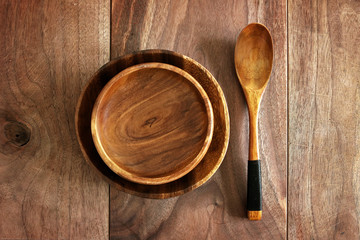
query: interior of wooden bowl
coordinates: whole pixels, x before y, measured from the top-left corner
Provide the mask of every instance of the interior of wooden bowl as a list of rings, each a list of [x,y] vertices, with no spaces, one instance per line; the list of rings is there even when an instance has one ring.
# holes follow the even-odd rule
[[[213,114],[210,101],[205,91],[197,81],[189,74],[177,67],[168,64],[152,62],[139,64],[129,67],[118,74],[105,86],[99,95],[93,108],[91,128],[94,142],[99,154],[110,169],[119,175],[129,180],[137,183],[154,185],[167,183],[176,180],[191,171],[203,158],[210,145],[213,132]]]
[[[138,196],[152,198],[166,198],[176,196],[192,190],[200,186],[208,180],[216,171],[220,165],[225,155],[228,146],[230,126],[229,121],[229,116],[225,98],[223,93],[219,85],[214,78],[205,68],[195,61],[185,56],[170,51],[162,50],[146,50],[124,56],[113,60],[106,64],[91,78],[80,96],[75,117],[76,130],[79,143],[86,160],[93,167],[109,182],[121,190]],[[98,96],[105,85],[117,74],[123,70],[131,66],[148,62],[157,62],[170,64],[182,69],[194,77],[200,84],[206,92],[211,102],[214,118],[214,130],[212,140],[210,146],[203,159],[194,169],[184,176],[174,181],[168,183],[157,185],[147,185],[132,182],[121,177],[111,170],[103,161],[97,151],[92,138],[91,131],[91,115],[93,107]]]

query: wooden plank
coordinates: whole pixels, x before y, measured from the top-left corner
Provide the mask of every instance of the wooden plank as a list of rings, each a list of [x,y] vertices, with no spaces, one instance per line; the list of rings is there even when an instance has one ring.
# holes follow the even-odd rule
[[[97,0],[87,1],[43,1],[32,0],[27,1],[0,1],[0,90],[0,229],[0,239],[108,239],[108,186],[86,165],[76,141],[74,122],[75,107],[82,88],[92,74],[103,64],[109,60],[110,2]]]
[[[360,206],[359,202],[360,196],[360,153],[359,149],[360,139],[360,86],[359,82],[360,70],[360,50],[359,46],[360,36],[360,3],[356,1],[335,0],[313,1],[309,0],[303,1],[289,0],[288,10],[289,48],[289,197],[289,239],[359,239]]]
[[[110,189],[110,239],[117,239],[245,239],[286,239],[286,221],[287,135],[286,82],[287,76],[286,1],[211,1],[210,5],[208,1],[148,1],[144,0],[138,1],[112,0],[111,53],[112,58],[141,49],[159,48],[173,50],[193,58],[205,66],[215,77],[223,88],[229,107],[231,123],[230,145],[224,162],[213,178],[205,185],[182,196],[165,200],[153,200],[136,197],[123,193],[114,188]],[[233,58],[236,39],[241,29],[251,22],[261,22],[268,26],[273,35],[275,47],[274,67],[270,82],[263,99],[259,117],[260,155],[263,162],[263,195],[264,205],[263,220],[258,222],[247,221],[245,212],[248,145],[248,117],[245,99],[235,73]]]

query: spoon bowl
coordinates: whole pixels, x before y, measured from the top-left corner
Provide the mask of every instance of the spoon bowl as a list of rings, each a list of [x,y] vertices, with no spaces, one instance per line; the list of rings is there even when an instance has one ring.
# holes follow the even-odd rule
[[[260,24],[250,24],[241,32],[238,38],[235,51],[235,61],[236,71],[240,82],[243,87],[248,89],[262,91],[265,89],[271,73],[273,57],[273,48],[270,34],[266,27]]]
[[[264,25],[257,23],[253,23],[245,27],[239,35],[236,43],[234,60],[237,75],[244,92],[248,107],[249,115],[249,151],[248,174],[247,208],[249,220],[260,220],[262,216],[261,187],[261,178],[260,163],[258,151],[257,134],[257,121],[261,98],[269,80],[271,73],[273,61],[273,47],[272,38],[269,31]]]

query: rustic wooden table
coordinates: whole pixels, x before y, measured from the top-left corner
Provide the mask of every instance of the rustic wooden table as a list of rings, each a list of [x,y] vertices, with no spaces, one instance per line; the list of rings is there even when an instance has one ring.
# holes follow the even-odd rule
[[[0,0],[0,13],[0,239],[231,239],[359,239],[360,235],[360,45],[360,1],[331,0],[213,1],[160,1],[94,0],[85,1],[65,0],[32,0],[22,1]],[[90,76],[100,67],[111,59],[133,51],[155,48],[168,49],[187,55],[204,65],[217,79],[227,98],[231,122],[231,139],[226,158],[217,173],[203,186],[182,196],[164,200],[144,199],[120,192],[106,183],[85,163],[76,140],[74,125],[75,106],[80,93]],[[246,103],[234,70],[233,55],[237,35],[249,22],[260,22],[268,26],[273,36],[275,51],[273,72],[261,106],[259,131],[263,182],[263,221],[249,222],[245,215],[248,138],[248,120]]]

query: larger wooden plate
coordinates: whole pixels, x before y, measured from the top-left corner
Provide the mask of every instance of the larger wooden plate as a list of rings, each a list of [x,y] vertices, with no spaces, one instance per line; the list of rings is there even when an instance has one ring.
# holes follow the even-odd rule
[[[202,66],[194,60],[190,58],[174,52],[165,50],[145,50],[124,56],[113,60],[103,66],[89,81],[85,87],[79,99],[75,116],[75,122],[78,141],[86,161],[110,183],[122,191],[142,197],[162,199],[177,196],[194,189],[200,186],[208,180],[216,171],[224,159],[228,145],[230,128],[228,109],[224,95],[219,85],[213,76]],[[91,115],[96,100],[104,86],[117,74],[128,67],[147,62],[153,62],[166,63],[177,67],[185,71],[195,78],[206,92],[210,100],[213,109],[214,127],[212,140],[209,148],[202,160],[194,169],[184,176],[174,181],[168,183],[156,185],[149,185],[132,182],[118,175],[107,166],[98,153],[94,144],[91,132]]]

